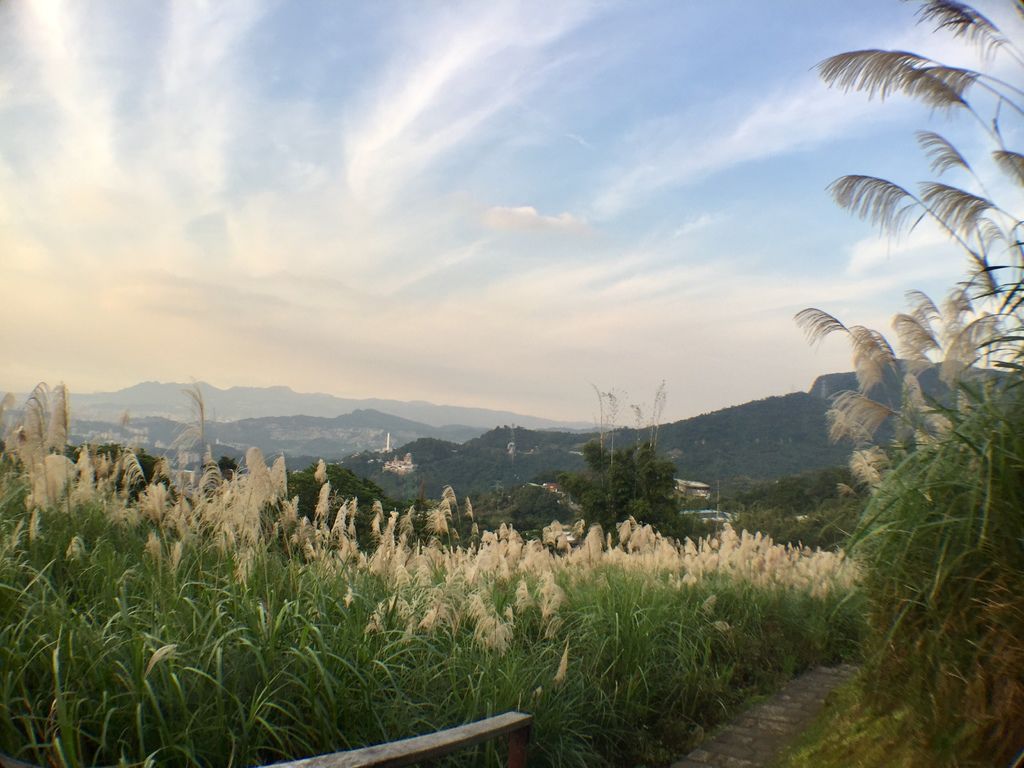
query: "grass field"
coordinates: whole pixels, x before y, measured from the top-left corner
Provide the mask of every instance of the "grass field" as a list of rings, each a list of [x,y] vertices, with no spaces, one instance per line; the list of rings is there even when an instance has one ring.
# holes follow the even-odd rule
[[[337,503],[324,491],[313,520],[298,517],[284,486],[283,466],[267,467],[258,452],[250,452],[247,469],[226,481],[212,465],[188,494],[170,492],[163,484],[141,488],[128,453],[115,464],[82,451],[75,464],[57,453],[5,457],[0,474],[0,751],[42,765],[130,764],[247,766],[349,748],[431,731],[515,708],[535,714],[530,765],[654,765],[680,753],[745,699],[803,668],[853,655],[861,628],[854,569],[841,555],[788,548],[728,529],[718,538],[680,545],[628,520],[611,536],[593,528],[580,546],[569,551],[555,530],[548,543],[524,540],[508,527],[452,547],[446,530],[452,514],[472,514],[449,493],[427,516],[431,534],[423,541],[412,535],[410,513],[376,511],[369,524],[377,543],[363,548],[352,535],[355,503]],[[500,744],[463,755],[464,764],[499,763]]]

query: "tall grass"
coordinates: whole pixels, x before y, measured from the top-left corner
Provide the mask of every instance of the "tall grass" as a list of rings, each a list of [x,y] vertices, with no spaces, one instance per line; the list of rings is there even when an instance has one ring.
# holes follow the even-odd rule
[[[0,751],[37,763],[69,766],[148,762],[161,765],[253,765],[402,738],[517,708],[535,713],[530,764],[580,766],[669,759],[753,692],[769,689],[781,676],[852,653],[857,632],[852,566],[839,555],[777,546],[764,537],[726,531],[718,538],[679,544],[629,520],[621,525],[616,546],[595,527],[577,550],[565,553],[504,527],[466,548],[410,541],[403,515],[376,510],[371,526],[379,543],[366,552],[350,534],[355,503],[332,505],[326,492],[312,520],[298,517],[282,483],[283,467],[269,468],[251,451],[246,470],[225,481],[210,467],[188,495],[156,483],[139,491],[129,457],[112,467],[82,451],[75,465],[58,454],[27,450],[0,460]],[[492,744],[462,757],[467,764],[498,763],[500,746]]]
[[[865,588],[870,604],[869,690],[877,703],[910,706],[923,751],[950,765],[977,758],[983,764],[1006,763],[1024,743],[1024,386],[1018,381],[1004,387],[962,388],[959,407],[945,411],[952,427],[942,438],[925,443],[909,454],[883,479],[869,506],[854,546],[865,567]]]

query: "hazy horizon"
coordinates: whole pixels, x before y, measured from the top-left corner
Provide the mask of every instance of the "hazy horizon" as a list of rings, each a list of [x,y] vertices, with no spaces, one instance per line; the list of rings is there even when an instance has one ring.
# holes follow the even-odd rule
[[[824,57],[847,50],[879,47],[917,51],[953,63],[976,63],[963,43],[915,24],[914,6],[892,1],[685,4],[672,2],[452,3],[78,3],[41,0],[0,5],[0,278],[7,289],[0,305],[0,381],[17,391],[63,380],[73,392],[112,391],[144,381],[206,381],[218,387],[283,385],[304,392],[489,408],[572,422],[591,422],[597,405],[590,385],[623,392],[623,403],[649,404],[662,379],[668,391],[664,422],[808,387],[816,376],[852,368],[843,343],[809,348],[791,316],[809,305],[884,331],[909,288],[940,294],[963,276],[964,256],[926,226],[895,243],[834,206],[824,188],[840,174],[869,173],[911,184],[930,175],[913,132],[935,129],[969,148],[977,144],[976,126],[895,97],[883,103],[825,88],[812,68]],[[1012,38],[1024,23],[1002,5],[980,4]]]

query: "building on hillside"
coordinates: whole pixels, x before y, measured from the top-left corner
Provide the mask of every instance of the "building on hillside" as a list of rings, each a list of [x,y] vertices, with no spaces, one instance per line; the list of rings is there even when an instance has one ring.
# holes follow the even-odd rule
[[[705,522],[709,522],[721,524],[731,521],[731,513],[716,509],[702,509],[700,510],[681,510],[679,514],[694,516]]]
[[[389,472],[399,475],[406,475],[411,473],[416,469],[416,465],[413,461],[411,453],[406,453],[404,457],[400,459],[396,458],[391,459],[384,463],[383,470]]]
[[[697,481],[686,480],[675,478],[676,491],[684,498],[699,498],[706,499],[711,497],[711,485]]]

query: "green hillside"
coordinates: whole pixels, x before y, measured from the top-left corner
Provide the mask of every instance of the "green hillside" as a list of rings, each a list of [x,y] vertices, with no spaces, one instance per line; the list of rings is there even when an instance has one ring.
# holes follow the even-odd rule
[[[802,392],[766,398],[666,425],[659,429],[658,448],[675,462],[681,476],[710,483],[721,482],[726,488],[741,485],[747,480],[765,480],[845,464],[853,447],[848,443],[834,444],[828,441],[826,415],[830,401]]]
[[[679,476],[720,485],[726,490],[743,488],[757,480],[766,480],[844,464],[852,447],[848,444],[831,444],[827,437],[826,413],[829,401],[807,393],[795,393],[756,401],[661,426],[658,433],[658,451],[675,462]],[[378,484],[392,497],[438,496],[444,484],[451,484],[458,494],[474,494],[533,481],[552,480],[559,471],[576,471],[584,467],[580,449],[598,433],[568,433],[499,427],[461,445],[427,437],[401,446],[394,454],[362,453],[346,458],[343,465]],[[383,470],[386,459],[410,453],[417,469],[401,476]],[[613,434],[617,446],[647,439],[648,433],[622,428]]]

